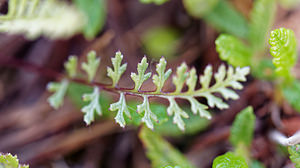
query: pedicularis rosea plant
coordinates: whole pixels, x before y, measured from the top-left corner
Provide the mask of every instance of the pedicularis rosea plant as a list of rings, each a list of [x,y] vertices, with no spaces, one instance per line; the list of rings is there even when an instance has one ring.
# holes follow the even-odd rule
[[[107,75],[113,83],[109,84],[97,83],[93,81],[97,70],[100,65],[100,58],[96,58],[96,52],[92,51],[87,56],[87,61],[81,64],[82,70],[86,72],[87,77],[86,81],[90,84],[94,86],[93,92],[82,95],[84,101],[90,102],[80,110],[84,113],[84,121],[88,125],[95,120],[95,115],[101,115],[103,111],[99,102],[100,92],[105,91],[119,93],[119,99],[117,102],[110,104],[109,110],[116,111],[115,121],[123,128],[126,124],[125,117],[131,118],[126,101],[126,95],[138,96],[142,98],[143,102],[137,106],[137,113],[142,114],[142,120],[149,128],[153,129],[153,121],[158,122],[157,114],[151,110],[150,105],[151,103],[149,99],[152,97],[157,97],[167,99],[169,103],[166,113],[170,116],[173,116],[173,121],[181,130],[185,130],[185,124],[182,118],[188,118],[189,116],[177,103],[176,99],[183,99],[188,100],[191,105],[192,112],[206,118],[210,119],[211,115],[207,109],[210,107],[216,107],[220,109],[224,109],[230,107],[221,99],[213,94],[220,93],[226,99],[237,99],[239,96],[230,88],[237,89],[243,89],[241,82],[246,81],[246,76],[249,72],[249,67],[239,68],[234,68],[230,66],[226,69],[225,65],[221,65],[213,77],[212,66],[207,66],[204,71],[204,74],[200,76],[199,80],[201,87],[196,89],[198,79],[195,68],[188,69],[187,65],[183,63],[177,68],[176,73],[171,79],[176,89],[172,92],[164,92],[163,88],[167,79],[171,76],[172,70],[167,68],[167,61],[162,57],[156,65],[156,74],[152,75],[152,72],[146,72],[148,67],[147,58],[143,58],[137,67],[137,72],[132,72],[130,76],[134,83],[133,89],[127,88],[122,88],[118,87],[118,83],[126,69],[127,63],[122,63],[123,57],[120,51],[116,52],[116,56],[111,59],[113,67],[107,67]],[[77,74],[77,58],[73,56],[65,63],[65,68],[68,76],[59,82],[50,82],[47,89],[55,93],[49,99],[50,105],[57,109],[63,104],[63,100],[68,88],[69,82],[74,82]],[[153,83],[156,87],[155,91],[146,91],[140,89],[144,82],[152,77]],[[206,98],[208,105],[203,104],[196,99],[202,97]],[[212,78],[216,81],[212,84]],[[186,84],[188,89],[184,90]]]

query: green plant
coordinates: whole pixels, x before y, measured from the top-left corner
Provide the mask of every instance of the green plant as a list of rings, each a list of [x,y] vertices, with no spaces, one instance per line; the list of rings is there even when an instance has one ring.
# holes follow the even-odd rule
[[[93,4],[83,0],[75,0],[77,8],[73,5],[69,5],[69,4],[63,1],[53,0],[9,0],[8,9],[8,14],[0,16],[0,31],[5,32],[11,34],[23,34],[29,39],[35,39],[42,35],[52,39],[64,38],[68,38],[82,31],[83,31],[88,39],[95,37],[96,33],[98,33],[104,23],[105,17],[104,0],[94,0]],[[95,9],[95,8],[99,7],[102,9],[92,10],[88,10],[91,8]]]
[[[83,97],[84,101],[89,101],[90,103],[82,108],[82,112],[85,114],[84,119],[88,125],[94,120],[94,113],[101,115],[101,105],[99,102],[99,95],[101,90],[119,93],[119,101],[111,104],[109,110],[118,112],[115,118],[116,122],[123,128],[126,124],[125,115],[129,118],[132,117],[127,105],[125,95],[135,95],[143,98],[143,103],[136,106],[138,114],[143,114],[141,121],[145,123],[148,127],[152,129],[154,128],[153,121],[158,121],[158,116],[151,110],[149,98],[156,97],[167,99],[169,103],[167,110],[168,115],[174,115],[173,121],[181,130],[185,130],[185,124],[182,118],[188,118],[189,116],[179,105],[176,101],[176,99],[185,99],[189,101],[191,105],[191,109],[194,114],[198,114],[202,117],[210,119],[211,115],[207,110],[208,107],[216,107],[220,109],[228,108],[228,105],[221,99],[212,94],[215,93],[219,93],[226,99],[237,99],[238,95],[227,87],[231,87],[235,89],[242,89],[241,82],[246,80],[245,76],[249,73],[249,67],[232,69],[230,66],[227,71],[224,65],[220,66],[217,73],[214,75],[215,83],[211,86],[212,74],[212,66],[207,66],[204,73],[199,80],[202,87],[200,89],[196,89],[197,79],[196,71],[193,67],[189,72],[187,65],[184,63],[177,68],[176,74],[172,79],[173,83],[175,86],[175,91],[171,92],[164,92],[163,87],[166,81],[170,76],[172,71],[170,69],[166,70],[166,60],[162,57],[156,67],[157,74],[153,75],[152,80],[156,87],[156,91],[141,91],[140,88],[145,81],[151,77],[151,72],[145,73],[147,69],[148,65],[146,57],[144,57],[137,67],[137,73],[131,73],[131,77],[135,84],[134,89],[120,89],[117,85],[122,75],[126,71],[127,64],[122,64],[123,55],[119,51],[112,60],[113,68],[107,67],[107,76],[110,77],[112,81],[112,85],[97,84],[93,82],[97,69],[100,63],[100,59],[96,57],[95,52],[90,52],[87,57],[87,62],[82,64],[82,69],[88,74],[88,83],[94,84],[94,90],[92,93],[84,94]],[[57,108],[62,105],[64,96],[70,81],[70,79],[65,78],[59,83],[50,83],[48,86],[49,91],[55,92],[49,99],[50,104],[55,108]],[[65,65],[69,78],[74,77],[74,72],[76,72],[76,64],[75,57],[71,57]],[[208,106],[201,103],[195,97],[202,97],[206,98],[208,102]],[[188,90],[182,92],[184,85],[188,85]]]
[[[3,168],[29,168],[29,166],[27,165],[23,165],[19,164],[19,159],[18,161],[17,156],[14,156],[10,154],[4,154],[0,153],[0,167]]]

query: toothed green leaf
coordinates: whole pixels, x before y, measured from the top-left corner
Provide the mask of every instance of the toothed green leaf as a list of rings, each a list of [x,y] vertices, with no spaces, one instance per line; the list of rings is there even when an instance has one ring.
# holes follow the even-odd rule
[[[289,29],[281,28],[272,31],[270,37],[269,42],[271,46],[270,51],[271,55],[274,57],[273,62],[273,63],[276,67],[276,71],[279,75],[287,78],[288,79],[292,78],[290,71],[291,68],[295,65],[297,58],[297,44],[295,36],[293,31]]]
[[[100,63],[100,58],[96,58],[96,52],[94,51],[90,51],[87,56],[87,62],[82,63],[81,67],[82,67],[83,70],[87,73],[89,82],[91,82],[94,78],[95,76]]]
[[[149,103],[150,104],[147,96],[143,96],[144,100],[143,103],[137,106],[137,112],[140,113],[144,112],[144,115],[141,121],[145,123],[148,128],[153,129],[153,125],[152,120],[156,121],[157,123],[158,121],[158,119],[156,115],[151,111],[150,107]]]
[[[140,0],[140,2],[146,4],[153,3],[157,5],[161,5],[169,1],[170,0]]]
[[[75,77],[77,72],[77,68],[78,60],[76,56],[70,56],[68,59],[68,60],[64,65],[65,68],[69,77],[73,78]]]
[[[241,111],[236,117],[231,128],[230,141],[232,145],[236,147],[240,144],[246,145],[248,148],[251,144],[252,140],[254,131],[255,123],[255,115],[254,115],[252,107],[247,107],[247,108]]]
[[[170,114],[170,116],[174,114],[173,121],[174,124],[178,124],[176,125],[180,128],[183,132],[185,128],[185,124],[182,118],[182,117],[185,118],[189,118],[188,114],[179,107],[179,106],[173,97],[168,97],[169,103],[169,107],[168,105],[167,112],[169,116]]]
[[[267,37],[274,19],[276,6],[275,0],[255,0],[254,5],[250,15],[250,27],[249,38],[251,45],[255,51],[260,51],[264,49],[265,49],[266,45]]]
[[[226,154],[219,156],[218,157],[214,159],[212,168],[248,168],[248,166],[244,158],[240,156],[238,156],[231,152],[227,152]]]
[[[121,65],[123,57],[122,53],[119,50],[117,53],[116,51],[115,57],[111,59],[113,65],[114,71],[112,68],[108,67],[107,68],[107,75],[111,78],[113,83],[112,85],[114,88],[117,84],[120,78],[125,71],[127,67],[127,63],[126,63],[122,65]]]
[[[137,67],[138,74],[134,73],[131,73],[131,77],[134,82],[135,82],[135,86],[134,90],[137,91],[138,91],[144,82],[145,81],[150,78],[151,74],[151,72],[150,72],[146,74],[145,75],[145,71],[146,71],[148,66],[147,59],[145,56],[139,64],[138,65],[138,69]]]
[[[290,155],[289,157],[293,163],[294,163],[296,168],[300,168],[300,145],[298,144],[296,145],[290,146],[288,147],[288,151]]]
[[[85,14],[87,21],[87,22],[84,27],[84,34],[87,39],[93,39],[99,32],[103,27],[105,23],[106,17],[106,4],[105,0],[72,0],[74,1],[76,6]]]
[[[23,165],[19,164],[19,161],[16,155],[14,156],[13,156],[10,154],[4,154],[0,153],[0,168],[29,168],[29,166],[27,165]]]
[[[140,130],[139,136],[143,143],[147,151],[147,155],[151,162],[152,167],[155,168],[160,168],[164,166],[171,165],[176,165],[185,168],[194,168],[194,166],[177,150],[173,147],[166,141],[156,133],[152,131],[146,127],[142,127],[141,132]]]
[[[116,114],[115,120],[121,127],[125,127],[126,123],[124,117],[124,112],[130,119],[131,117],[131,116],[127,106],[125,97],[124,93],[120,93],[120,97],[118,102],[111,104],[109,109],[112,111],[117,111],[117,116]]]
[[[177,73],[177,75],[173,77],[173,82],[176,87],[176,89],[174,93],[180,93],[183,87],[188,76],[187,69],[187,65],[184,63],[182,63],[177,69],[176,75]]]
[[[230,64],[237,67],[238,66],[248,66],[251,64],[251,60],[252,54],[251,49],[244,45],[243,42],[233,36],[225,34],[223,34],[219,36],[215,42],[216,44],[216,49],[219,54],[220,58],[224,61],[226,61]]]
[[[191,105],[191,109],[194,114],[197,115],[195,114],[199,113],[200,117],[205,117],[203,118],[211,119],[211,114],[209,112],[208,110],[207,112],[208,106],[205,105],[198,102],[195,98],[191,97],[188,98],[188,99]]]
[[[54,92],[54,94],[49,97],[48,100],[49,104],[55,109],[57,109],[61,106],[62,106],[64,99],[64,97],[66,93],[69,83],[68,81],[64,79],[59,83],[54,82],[50,82],[47,86],[47,90],[51,92]]]
[[[78,9],[71,5],[63,1],[53,0],[8,0],[8,11],[7,15],[0,15],[0,31],[5,32],[11,34],[23,34],[29,39],[35,39],[42,35],[52,39],[68,38],[81,31],[85,23],[85,18]]]
[[[169,68],[165,73],[166,67],[166,65],[167,63],[164,57],[162,57],[159,62],[156,66],[156,70],[157,74],[153,75],[153,83],[156,85],[157,89],[156,87],[156,92],[160,92],[162,89],[166,80],[168,79],[172,72],[171,68],[170,70]]]
[[[84,94],[83,97],[83,101],[90,102],[88,105],[84,106],[81,110],[84,114],[84,120],[87,125],[90,125],[95,119],[95,112],[98,115],[102,115],[101,105],[99,104],[99,100],[100,92],[98,87],[94,87],[94,89],[92,93],[88,94]]]

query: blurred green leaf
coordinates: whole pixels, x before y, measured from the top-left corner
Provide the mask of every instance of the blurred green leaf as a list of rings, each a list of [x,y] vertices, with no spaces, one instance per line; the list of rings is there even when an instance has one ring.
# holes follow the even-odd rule
[[[84,28],[84,34],[87,39],[93,39],[102,29],[105,23],[106,19],[106,0],[72,0],[74,1],[76,6],[84,13],[87,19],[87,22]]]
[[[225,34],[223,34],[219,36],[215,42],[216,44],[216,49],[219,54],[220,58],[225,61],[234,66],[239,67],[247,66],[251,65],[251,61],[252,53],[251,49],[245,45],[242,41],[231,35]]]
[[[240,13],[226,0],[220,0],[218,4],[216,5],[214,9],[213,9],[205,15],[204,15],[203,19],[208,23],[212,25],[213,27],[221,32],[227,33],[243,38],[247,38],[248,36],[249,27],[246,18]]]
[[[249,40],[254,50],[259,51],[263,50],[266,46],[267,36],[268,38],[268,33],[270,30],[275,14],[276,5],[275,0],[257,0],[254,2],[254,6],[251,12],[250,21]]]
[[[236,117],[231,128],[230,141],[233,146],[236,147],[240,144],[243,144],[249,147],[251,144],[253,136],[255,124],[255,115],[254,115],[252,107],[247,107],[247,108],[241,111]]]
[[[182,154],[172,146],[160,136],[146,127],[142,127],[139,136],[143,143],[147,151],[147,155],[150,160],[153,168],[160,168],[164,166],[171,165],[177,165],[181,167],[188,168],[193,168],[192,164],[185,158],[183,154]]]
[[[251,69],[252,71],[252,75],[253,73],[254,77],[261,79],[268,80],[274,80],[276,79],[275,68],[274,64],[273,64],[271,59],[263,59],[259,61],[258,65],[254,66],[256,67]]]
[[[48,83],[47,88],[48,91],[53,92],[54,92],[48,99],[49,104],[55,109],[57,109],[61,106],[62,106],[64,101],[64,97],[67,91],[69,85],[69,81],[65,79],[64,79],[60,82],[52,82]]]
[[[219,0],[183,0],[183,3],[185,8],[190,15],[197,18],[202,18],[202,16],[209,12],[218,4]]]
[[[291,106],[300,113],[300,93],[299,95],[300,91],[300,82],[298,80],[294,80],[291,84],[287,85],[283,85],[282,88],[283,95],[284,97]]]
[[[279,0],[279,1],[281,5],[282,6],[287,9],[291,9],[299,7],[300,0]]]
[[[255,160],[251,162],[251,166],[249,167],[254,168],[265,168],[265,166],[260,162],[256,160]]]
[[[290,155],[289,157],[293,163],[294,163],[296,168],[300,168],[300,144],[296,144],[298,145],[290,146],[288,147],[288,151]]]
[[[157,59],[163,56],[169,59],[175,56],[177,49],[178,43],[179,37],[180,39],[180,34],[176,29],[169,27],[153,27],[146,31],[142,36],[142,40],[144,47],[146,53],[153,58],[157,58]]]
[[[140,0],[140,2],[146,4],[153,3],[157,5],[161,5],[169,1],[170,0]]]
[[[274,57],[273,62],[273,63],[276,67],[276,71],[278,75],[285,77],[289,82],[293,77],[291,74],[290,70],[295,64],[297,60],[297,44],[295,36],[293,31],[289,29],[281,28],[280,29],[276,29],[272,31],[270,37],[269,42],[271,46],[270,50],[270,54]]]
[[[227,152],[226,154],[219,156],[218,157],[214,159],[212,168],[248,168],[248,166],[244,158],[240,156],[238,156],[231,152]]]

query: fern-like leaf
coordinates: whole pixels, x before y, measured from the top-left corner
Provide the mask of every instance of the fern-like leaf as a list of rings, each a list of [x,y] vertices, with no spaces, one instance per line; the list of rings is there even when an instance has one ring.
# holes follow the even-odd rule
[[[5,32],[11,34],[25,34],[26,37],[30,39],[34,39],[42,35],[44,35],[52,39],[61,38],[67,38],[81,31],[85,23],[85,19],[81,12],[77,10],[74,6],[68,4],[62,1],[54,0],[9,0],[9,6],[7,15],[0,16],[0,31]]]
[[[151,72],[150,72],[146,74],[145,73],[146,70],[148,66],[147,59],[145,56],[139,64],[138,65],[138,69],[137,67],[138,74],[134,73],[131,73],[131,77],[134,82],[135,82],[135,86],[134,90],[137,91],[139,90],[142,85],[146,80],[150,78],[151,74]]]
[[[94,87],[94,89],[92,93],[88,94],[84,94],[83,97],[83,101],[89,101],[90,103],[82,108],[81,110],[84,114],[84,120],[87,125],[88,125],[95,120],[94,114],[96,113],[98,115],[102,115],[101,105],[99,103],[100,92],[98,87]]]
[[[187,69],[187,65],[184,63],[182,63],[177,69],[176,73],[177,75],[173,77],[173,82],[176,87],[175,93],[180,93],[183,87],[188,76]]]
[[[120,79],[120,78],[125,71],[127,67],[127,64],[126,63],[122,65],[121,65],[123,57],[122,53],[119,50],[117,53],[116,51],[115,57],[111,59],[113,65],[114,71],[112,68],[108,67],[107,68],[107,75],[111,78],[113,83],[112,86],[115,87]]]
[[[142,104],[138,105],[137,108],[137,112],[140,113],[144,112],[144,117],[143,115],[142,122],[144,122],[146,124],[148,128],[153,129],[154,125],[153,127],[152,119],[153,120],[157,122],[158,122],[158,119],[156,115],[152,112],[150,108],[150,104],[148,98],[148,96],[143,96],[144,99]]]
[[[77,68],[78,60],[76,56],[70,56],[68,60],[64,65],[65,68],[69,77],[74,78],[76,76],[77,72]]]
[[[94,51],[90,51],[87,56],[87,61],[86,63],[82,63],[82,69],[86,72],[88,76],[88,80],[91,82],[95,76],[100,63],[100,58],[96,58],[96,52]]]
[[[272,63],[276,66],[276,70],[278,74],[287,78],[291,77],[290,69],[295,65],[297,58],[297,44],[295,36],[293,31],[289,29],[281,28],[272,31],[270,37],[269,42],[271,46],[270,51],[271,54],[274,58]]]
[[[111,110],[109,111],[118,111],[116,117],[115,116],[115,120],[121,127],[125,127],[126,123],[124,117],[124,112],[130,119],[131,117],[131,116],[127,106],[124,93],[120,93],[120,98],[118,102],[111,104],[109,109]]]
[[[164,85],[166,80],[168,79],[172,72],[171,68],[170,70],[169,68],[165,73],[166,67],[166,65],[167,63],[164,57],[162,57],[159,62],[156,66],[156,70],[157,74],[153,75],[153,83],[156,85],[157,89],[156,87],[156,92],[161,92],[162,89]]]
[[[0,153],[0,167],[3,168],[29,168],[29,166],[27,165],[23,165],[19,164],[19,160],[18,160],[17,156],[14,156],[10,154],[4,154]]]
[[[67,90],[69,83],[68,81],[64,79],[60,83],[54,82],[50,82],[47,86],[47,90],[51,92],[54,92],[54,94],[48,98],[48,101],[51,106],[55,109],[58,109],[63,103],[64,97],[67,91]]]

